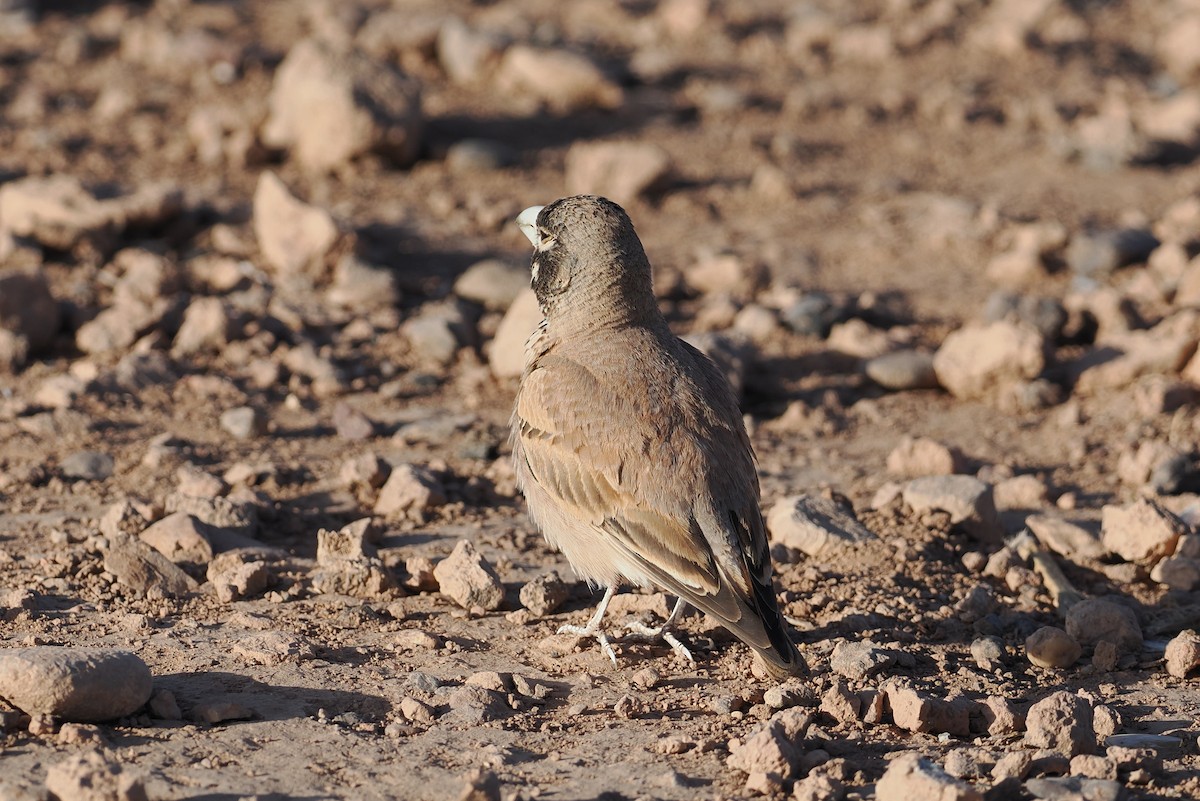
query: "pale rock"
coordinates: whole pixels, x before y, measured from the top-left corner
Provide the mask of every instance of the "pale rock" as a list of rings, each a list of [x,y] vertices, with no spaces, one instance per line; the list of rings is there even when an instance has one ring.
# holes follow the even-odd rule
[[[470,28],[458,18],[450,18],[441,25],[436,37],[436,53],[440,66],[453,83],[466,85],[478,82],[494,69],[501,49],[500,44],[492,37]]]
[[[246,549],[229,550],[214,557],[207,566],[206,577],[219,600],[226,603],[258,596],[271,584],[274,579],[271,569],[261,557],[261,549]]]
[[[314,588],[320,592],[366,598],[390,595],[396,586],[394,579],[370,540],[370,518],[353,522],[336,531],[322,529],[317,532],[317,568],[313,577]]]
[[[1129,562],[1153,563],[1173,553],[1181,536],[1189,531],[1187,525],[1175,515],[1154,501],[1143,498],[1125,506],[1105,505],[1102,510],[1102,525],[1101,536],[1104,547]]]
[[[1091,703],[1081,696],[1065,691],[1058,691],[1032,705],[1026,718],[1025,744],[1035,748],[1047,748],[1063,754],[1069,758],[1077,755],[1094,753],[1097,747],[1096,737],[1093,727],[1093,711]]]
[[[425,303],[416,314],[408,318],[400,327],[401,334],[406,338],[418,359],[425,364],[446,367],[453,363],[460,348],[473,343],[475,336],[475,321],[465,303],[453,300]]]
[[[725,765],[748,774],[773,774],[782,779],[790,778],[793,774],[801,754],[796,746],[786,733],[781,722],[773,721],[754,733],[738,746],[731,749]]]
[[[509,307],[501,321],[488,351],[488,363],[493,375],[499,379],[513,378],[521,375],[525,361],[525,344],[543,319],[536,296],[532,289],[524,288]]]
[[[404,167],[418,156],[423,126],[419,84],[387,63],[375,60],[359,50],[339,50],[317,39],[304,39],[293,46],[277,69],[268,102],[269,113],[260,135],[267,146],[288,149],[306,171],[326,172],[368,152],[377,153]]]
[[[910,752],[890,761],[884,775],[875,786],[875,798],[879,801],[928,801],[933,798],[939,801],[982,801],[982,796],[969,783],[953,778],[932,762],[918,754]]]
[[[627,206],[641,196],[655,189],[671,172],[671,159],[667,151],[654,144],[633,142],[579,142],[572,145],[566,154],[565,184],[570,194],[593,194],[606,197],[621,205]]]
[[[0,697],[30,715],[47,714],[65,720],[79,722],[107,721],[133,714],[149,700],[152,689],[152,675],[146,664],[135,654],[124,650],[47,646],[0,649]]]
[[[970,717],[974,705],[961,697],[942,699],[918,691],[895,680],[888,680],[881,689],[886,693],[888,707],[897,726],[908,731],[939,734],[946,733],[967,737],[970,733]]]
[[[1043,626],[1028,637],[1025,643],[1026,653],[1030,662],[1038,667],[1059,669],[1066,668],[1074,664],[1082,654],[1082,647],[1062,629],[1051,626]]]
[[[249,406],[242,406],[229,409],[221,414],[219,420],[221,428],[235,439],[240,440],[246,440],[265,435],[268,430],[268,422],[266,416],[257,409]]]
[[[51,797],[63,801],[138,801],[148,801],[143,775],[112,759],[107,758],[102,751],[90,750],[69,755],[47,768],[45,786]]]
[[[867,377],[882,387],[894,391],[899,391],[938,388],[939,384],[934,366],[934,358],[932,354],[910,349],[903,349],[875,357],[866,362],[863,369]]]
[[[290,274],[305,271],[324,258],[338,237],[338,228],[326,210],[307,204],[295,197],[273,172],[265,171],[259,177],[253,200],[252,222],[260,250],[267,265],[284,274]]]
[[[1166,647],[1165,658],[1166,668],[1169,675],[1179,678],[1184,678],[1189,673],[1200,665],[1200,636],[1193,630],[1188,629],[1182,632],[1169,641]]]
[[[830,657],[830,667],[835,673],[855,681],[859,681],[872,677],[896,663],[896,655],[867,641],[843,640],[836,645]]]
[[[504,588],[492,567],[468,540],[460,540],[450,555],[437,564],[433,572],[441,593],[467,610],[478,607],[491,611],[499,608],[504,599]]]
[[[540,617],[550,614],[558,609],[570,594],[571,585],[563,580],[555,570],[541,575],[522,586],[519,595],[520,603],[533,614]]]
[[[1091,646],[1102,640],[1112,642],[1125,652],[1139,653],[1142,647],[1143,635],[1135,613],[1129,607],[1102,599],[1087,599],[1072,605],[1066,613],[1066,632],[1083,646]]]
[[[903,501],[918,514],[930,511],[942,511],[949,514],[951,523],[960,527],[974,538],[984,542],[998,542],[1004,533],[995,506],[991,486],[973,477],[961,475],[917,477],[906,484],[903,490]]]
[[[514,265],[498,259],[488,259],[471,264],[454,282],[453,291],[459,298],[478,304],[491,311],[505,311],[511,308],[514,302],[530,284],[530,272],[528,268]]]
[[[178,512],[166,516],[152,524],[140,533],[141,539],[173,562],[185,567],[204,568],[213,557],[213,549],[208,535],[209,527],[193,516],[182,512]]]
[[[351,253],[345,253],[337,261],[333,270],[332,282],[326,296],[331,304],[359,313],[365,311],[394,308],[399,302],[402,294],[398,286],[395,272],[390,269],[365,262]]]
[[[934,357],[934,368],[940,383],[955,396],[966,399],[984,397],[1005,386],[1036,378],[1045,366],[1045,344],[1041,335],[1029,326],[1002,321],[984,325],[971,324],[948,335]]]
[[[117,577],[118,581],[140,596],[150,598],[179,597],[196,590],[196,582],[180,568],[152,547],[139,539],[122,538],[111,542],[104,554],[104,569]]]
[[[963,457],[958,451],[942,443],[927,437],[913,437],[905,435],[888,456],[886,466],[889,473],[907,478],[938,475],[950,475],[960,472],[965,466]]]
[[[857,318],[853,318],[847,321],[833,324],[826,341],[827,348],[831,351],[864,360],[869,360],[887,353],[892,349],[892,342],[887,333]]]
[[[393,467],[387,479],[380,489],[373,511],[376,515],[387,516],[400,515],[422,520],[431,511],[445,504],[446,498],[444,487],[434,474],[424,467],[411,464],[404,464]]]
[[[720,253],[701,257],[685,271],[685,280],[690,287],[706,295],[738,297],[751,296],[763,286],[767,277],[766,271],[760,263],[747,260],[733,253]]]
[[[1030,474],[1023,474],[996,482],[993,488],[994,497],[997,508],[1002,510],[1015,509],[1036,509],[1046,506],[1049,502],[1048,489],[1044,480],[1037,476]]]
[[[538,49],[521,43],[507,48],[495,73],[496,85],[505,93],[520,96],[527,96],[548,105],[556,111],[568,112],[591,108],[614,109],[624,102],[623,90],[585,56],[564,49]]]
[[[1101,559],[1107,554],[1107,550],[1093,532],[1076,523],[1047,515],[1033,515],[1026,518],[1025,525],[1039,542],[1048,549],[1065,557],[1076,560],[1084,559],[1093,560]]]
[[[1097,339],[1098,349],[1078,362],[1075,368],[1077,373],[1076,390],[1086,394],[1127,386],[1144,375],[1180,373],[1194,355],[1200,342],[1200,310],[1184,309],[1165,319],[1151,329],[1111,333]]]
[[[1150,573],[1151,580],[1175,590],[1190,592],[1200,585],[1200,560],[1177,555],[1173,555],[1163,559],[1154,566]]]
[[[800,551],[812,557],[827,556],[835,552],[844,552],[876,538],[875,534],[858,521],[853,511],[832,498],[814,495],[801,495],[782,499],[773,506],[767,517],[767,525],[772,541]]]

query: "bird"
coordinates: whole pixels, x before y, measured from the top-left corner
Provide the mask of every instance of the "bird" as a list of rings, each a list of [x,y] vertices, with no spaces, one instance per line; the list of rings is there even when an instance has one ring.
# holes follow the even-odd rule
[[[530,515],[551,546],[562,552],[579,577],[606,592],[586,626],[564,626],[558,631],[595,638],[606,657],[618,663],[602,621],[609,602],[619,587],[656,588],[678,598],[662,627],[631,626],[632,635],[663,640],[690,663],[695,659],[672,631],[689,605],[711,616],[755,652],[766,672],[776,679],[804,673],[807,667],[789,635],[775,595],[755,459],[737,399],[724,373],[705,355],[673,334],[656,301],[649,261],[628,213],[617,204],[597,195],[576,195],[522,211],[516,223],[533,246],[531,282],[543,319],[529,338],[511,420],[511,443],[515,472]]]

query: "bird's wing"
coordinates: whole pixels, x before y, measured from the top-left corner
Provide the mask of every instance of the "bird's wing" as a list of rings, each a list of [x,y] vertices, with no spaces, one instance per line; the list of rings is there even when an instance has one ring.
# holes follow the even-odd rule
[[[737,599],[753,593],[753,581],[740,563],[735,531],[706,532],[695,512],[699,494],[707,492],[700,465],[705,455],[690,442],[661,442],[661,429],[639,412],[638,405],[606,386],[577,361],[551,355],[539,361],[523,378],[514,413],[518,452],[530,477],[565,510],[592,525],[596,534],[619,546],[666,590],[729,622],[742,619],[744,606]],[[727,556],[718,566],[712,541]]]

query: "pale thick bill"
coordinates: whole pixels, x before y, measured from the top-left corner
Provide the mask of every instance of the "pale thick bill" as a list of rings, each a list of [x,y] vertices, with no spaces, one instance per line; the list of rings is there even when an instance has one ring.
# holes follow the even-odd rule
[[[545,206],[532,206],[521,212],[516,219],[517,225],[532,245],[536,247],[539,241],[536,225],[537,216]]]

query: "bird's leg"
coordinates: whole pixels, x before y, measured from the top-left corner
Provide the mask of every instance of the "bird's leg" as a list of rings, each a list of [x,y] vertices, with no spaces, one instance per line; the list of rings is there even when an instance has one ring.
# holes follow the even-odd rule
[[[695,661],[690,651],[676,636],[671,630],[682,616],[687,606],[683,598],[679,598],[668,617],[661,626],[654,628],[649,627],[637,621],[631,621],[625,627],[639,637],[652,641],[660,639],[667,643],[674,652],[691,664]]]
[[[598,641],[603,653],[611,660],[613,664],[617,666],[617,657],[606,635],[600,626],[608,605],[615,593],[615,585],[608,587],[595,612],[586,625],[582,627],[573,625],[562,625],[557,632],[561,634],[565,633],[594,638]]]

